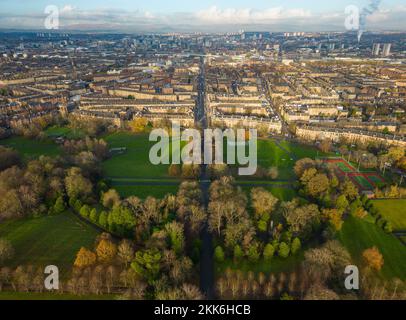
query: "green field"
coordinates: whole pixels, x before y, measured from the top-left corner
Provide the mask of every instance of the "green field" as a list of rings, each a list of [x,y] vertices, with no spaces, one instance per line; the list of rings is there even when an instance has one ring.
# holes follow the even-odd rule
[[[298,159],[302,158],[306,158],[306,157],[314,159],[321,156],[326,156],[330,155],[319,150],[315,147],[310,146],[296,143],[285,140],[283,140],[279,142],[282,147],[291,153],[295,155]]]
[[[113,188],[117,190],[121,197],[126,198],[130,196],[136,196],[142,199],[144,199],[150,196],[160,199],[164,198],[166,194],[171,194],[175,195],[178,190],[178,186],[167,186],[163,185],[151,186],[135,186],[117,185],[113,185]]]
[[[386,220],[390,221],[392,225],[394,230],[406,230],[406,199],[390,199],[386,200],[376,200],[372,201],[373,205]]]
[[[349,216],[345,221],[342,229],[339,233],[339,239],[349,251],[355,263],[362,266],[362,252],[366,249],[376,246],[382,254],[384,258],[384,265],[380,273],[381,276],[387,279],[396,277],[406,281],[406,247],[397,239],[393,235],[385,233],[381,228],[374,224],[373,219],[369,216],[364,219],[360,219],[355,217]]]
[[[84,295],[62,294],[50,293],[46,292],[42,293],[24,292],[0,292],[0,300],[113,300],[117,297],[113,295]]]
[[[85,137],[85,135],[81,130],[77,129],[72,129],[68,127],[52,126],[54,127],[47,128],[45,131],[48,137],[64,137],[68,139],[76,139]]]
[[[32,159],[37,158],[42,155],[51,156],[51,157],[56,156],[61,153],[58,145],[54,143],[51,139],[46,139],[42,141],[35,139],[30,139],[23,137],[12,137],[6,139],[0,140],[0,144],[5,146],[10,147],[16,150],[26,159]]]
[[[105,161],[102,165],[104,173],[107,177],[112,178],[168,178],[168,173],[167,173],[169,165],[159,164],[161,165],[153,165],[149,159],[149,154],[151,147],[157,142],[151,141],[150,143],[148,135],[144,134],[135,135],[128,132],[118,132],[105,136],[104,138],[108,143],[110,148],[126,147],[128,149],[123,154],[115,155]],[[170,152],[171,146],[164,152]]]
[[[12,261],[12,266],[24,265],[29,264],[41,266],[53,264],[59,267],[60,272],[64,273],[69,270],[73,263],[77,252],[83,246],[92,248],[96,237],[98,233],[93,228],[81,221],[69,211],[59,215],[5,221],[0,224],[0,237],[8,239],[14,247],[15,251],[15,255]]]

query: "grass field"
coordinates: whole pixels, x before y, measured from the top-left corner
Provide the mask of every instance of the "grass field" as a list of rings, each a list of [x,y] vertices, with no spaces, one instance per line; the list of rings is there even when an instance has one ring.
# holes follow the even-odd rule
[[[117,185],[113,185],[113,188],[117,190],[121,197],[126,198],[130,196],[136,196],[142,199],[146,199],[149,195],[158,199],[162,199],[167,194],[171,194],[175,195],[178,190],[178,186],[135,186]]]
[[[298,159],[302,158],[306,158],[306,157],[314,159],[317,157],[323,156],[327,156],[330,155],[321,151],[320,151],[315,147],[310,146],[296,143],[285,140],[281,141],[280,140],[280,145],[285,149],[291,153],[293,153]]]
[[[391,222],[394,230],[406,230],[406,199],[389,199],[387,200],[376,200],[372,201],[374,206],[384,218]]]
[[[68,139],[76,139],[85,137],[85,134],[80,130],[72,129],[68,127],[53,126],[45,130],[45,134],[46,133],[48,137],[57,137],[62,136]]]
[[[384,265],[380,273],[381,276],[388,279],[396,277],[406,281],[406,247],[397,239],[393,235],[384,233],[382,229],[374,224],[373,220],[370,216],[363,219],[350,216],[345,221],[342,229],[339,233],[339,239],[349,251],[355,263],[362,266],[362,252],[366,249],[376,246],[384,257]]]
[[[61,152],[58,145],[54,143],[51,139],[47,139],[43,141],[38,140],[34,139],[30,139],[23,137],[12,137],[6,139],[0,140],[0,144],[5,146],[10,147],[16,150],[26,159],[32,159],[37,158],[42,155],[51,156],[51,157],[56,156]]]
[[[115,155],[103,163],[103,169],[104,173],[107,177],[116,178],[168,178],[168,173],[167,173],[169,165],[155,165],[150,162],[149,155],[151,147],[157,142],[151,141],[150,143],[148,135],[144,134],[137,135],[126,132],[118,132],[105,136],[104,138],[108,143],[110,148],[126,147],[127,149],[125,153],[119,155]],[[165,152],[171,152],[171,145]]]
[[[69,212],[58,215],[35,218],[27,218],[7,221],[0,224],[0,237],[4,237],[10,241],[14,247],[15,251],[15,255],[12,261],[12,266],[24,265],[29,264],[41,266],[53,264],[57,266],[62,274],[71,268],[77,252],[83,246],[90,248],[93,246],[97,233],[93,228],[79,220],[76,216]]]
[[[0,300],[114,300],[116,296],[112,295],[82,295],[62,294],[50,293],[46,292],[42,293],[24,292],[0,292]]]

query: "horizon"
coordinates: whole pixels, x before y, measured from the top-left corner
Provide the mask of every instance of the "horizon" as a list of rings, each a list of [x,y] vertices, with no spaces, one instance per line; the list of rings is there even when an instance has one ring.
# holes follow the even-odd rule
[[[46,1],[24,1],[18,0],[4,6],[0,15],[0,30],[45,30],[44,22],[51,12],[58,11],[58,29],[62,31],[86,31],[95,29],[112,33],[116,32],[131,33],[137,32],[160,33],[182,32],[193,33],[197,32],[210,33],[222,33],[237,32],[242,29],[247,31],[290,32],[298,31],[311,32],[338,32],[346,30],[345,21],[349,14],[347,10],[351,6],[355,6],[361,12],[370,6],[374,6],[373,10],[366,16],[364,29],[368,31],[406,31],[406,22],[403,18],[406,12],[406,6],[400,0],[380,1],[357,0],[353,1],[331,1],[327,4],[322,1],[303,2],[298,0],[284,1],[271,1],[255,0],[248,3],[241,1],[218,0],[198,4],[180,0],[173,1],[169,4],[162,1],[156,1],[149,3],[134,1],[120,0],[111,5],[106,1],[95,1],[91,0],[85,3],[74,0],[69,1],[57,0],[51,4]],[[1,0],[1,4],[7,1]]]

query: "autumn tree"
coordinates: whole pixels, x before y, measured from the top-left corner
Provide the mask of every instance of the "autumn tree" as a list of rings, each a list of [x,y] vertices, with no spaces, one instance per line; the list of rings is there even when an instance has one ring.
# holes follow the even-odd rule
[[[379,271],[380,271],[382,267],[384,264],[384,259],[377,247],[373,247],[363,251],[362,256],[367,267],[374,270]]]
[[[83,247],[82,247],[77,254],[74,264],[75,267],[83,268],[85,267],[92,266],[96,261],[96,254],[89,250]]]
[[[148,120],[145,118],[139,117],[141,118],[135,118],[131,121],[129,123],[130,130],[135,133],[140,133],[145,132],[146,128],[148,124]]]
[[[100,262],[104,263],[108,263],[112,261],[115,256],[117,252],[117,246],[111,241],[106,239],[102,239],[98,244],[96,248],[97,257]]]
[[[120,197],[120,196],[116,190],[114,189],[109,189],[107,192],[103,193],[102,198],[102,203],[104,207],[108,208],[112,208],[115,206],[119,205],[121,200]]]

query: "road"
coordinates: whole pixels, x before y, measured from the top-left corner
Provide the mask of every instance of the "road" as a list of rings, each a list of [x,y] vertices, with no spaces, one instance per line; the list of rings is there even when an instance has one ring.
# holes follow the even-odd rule
[[[201,233],[201,241],[202,243],[200,261],[200,289],[205,295],[207,299],[214,299],[214,267],[213,254],[212,235],[208,229],[208,223],[207,218]],[[208,114],[205,102],[205,74],[204,57],[200,57],[200,74],[198,80],[198,96],[197,107],[195,111],[195,124],[203,130],[207,128],[209,123]],[[203,204],[206,211],[208,206],[209,198],[208,192],[210,183],[207,172],[207,165],[203,164],[201,166],[200,186],[203,197]],[[202,149],[202,154],[204,154],[204,136],[202,133],[202,141],[201,145]]]

